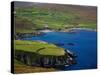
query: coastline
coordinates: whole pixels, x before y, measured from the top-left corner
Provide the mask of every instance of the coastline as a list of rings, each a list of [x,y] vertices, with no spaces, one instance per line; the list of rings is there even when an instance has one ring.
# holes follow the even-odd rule
[[[73,28],[71,29],[83,30],[93,31],[97,32],[97,29],[85,28]]]
[[[74,30],[82,30],[93,31],[97,32],[97,29],[85,28],[71,28],[66,30],[56,31],[57,32],[74,32]]]

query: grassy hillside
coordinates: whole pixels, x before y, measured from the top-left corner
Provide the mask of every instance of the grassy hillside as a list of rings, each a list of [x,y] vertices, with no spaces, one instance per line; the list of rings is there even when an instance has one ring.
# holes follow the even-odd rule
[[[16,74],[23,73],[28,73],[41,72],[46,72],[57,71],[57,69],[52,68],[48,68],[40,67],[28,66],[19,61],[15,59],[14,62],[14,73],[18,73]]]
[[[46,42],[34,41],[29,41],[19,40],[15,40],[14,43],[14,49],[15,51],[19,51],[32,52],[37,53],[41,55],[45,55],[58,56],[63,56],[65,53],[64,49],[56,46],[52,44],[44,43]],[[29,66],[25,64],[18,60],[14,59],[14,73],[28,73],[33,72],[31,73],[36,72],[46,72],[55,71],[59,69],[51,68],[40,67],[34,66]],[[35,57],[35,58],[34,57],[30,59],[33,61],[35,61],[35,59],[36,57],[37,58],[38,55],[34,55]]]
[[[49,55],[60,56],[65,54],[65,52],[63,48],[58,47],[55,45],[42,42],[34,41],[27,41],[19,40],[15,40],[14,43],[14,48],[15,50],[19,50],[29,52],[33,52],[43,55]]]
[[[16,4],[15,2],[15,12],[14,10],[15,14],[14,13],[15,17],[15,22],[16,32],[25,31],[23,32],[28,31],[33,31],[31,30],[35,31],[37,29],[41,29],[46,25],[48,25],[51,29],[58,30],[60,27],[60,29],[64,29],[66,27],[71,27],[69,26],[78,27],[82,27],[96,29],[96,7],[84,6],[67,5],[65,5],[51,4],[47,4],[41,3],[43,4],[38,3],[27,3],[26,2],[27,6],[26,7],[24,2],[23,2]],[[30,4],[29,5],[28,7],[28,4]],[[22,7],[21,5],[22,3]]]

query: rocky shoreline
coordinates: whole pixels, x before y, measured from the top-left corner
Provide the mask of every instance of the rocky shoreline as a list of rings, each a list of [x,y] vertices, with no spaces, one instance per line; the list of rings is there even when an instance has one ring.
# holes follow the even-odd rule
[[[21,40],[17,41],[19,40],[16,41],[17,48],[15,48],[15,53],[14,55],[16,56],[14,56],[16,60],[18,60],[25,64],[29,66],[33,66],[46,67],[52,67],[57,68],[61,67],[60,68],[65,66],[69,66],[77,63],[75,57],[76,59],[76,55],[72,52],[68,50],[66,50],[62,48],[61,48],[58,46],[51,44],[47,43],[48,42],[40,41],[39,39],[39,41],[31,41],[29,45],[28,43],[30,42],[28,41],[27,40],[25,44],[25,41],[19,41]],[[40,42],[42,44],[41,48],[37,49],[37,50],[34,49],[34,45],[36,45],[36,42],[38,43],[37,44],[38,46]],[[49,53],[46,54],[40,53],[41,49],[44,53],[45,52],[45,48],[48,52],[52,53],[53,51],[53,54],[49,54]],[[26,47],[29,49],[25,50],[21,48],[23,46],[28,46]],[[47,47],[46,43],[47,44],[50,46],[48,47]],[[29,47],[31,47],[32,45],[33,49]],[[43,47],[43,45],[46,45],[46,46]],[[64,51],[63,52],[63,53],[60,52]],[[33,51],[35,50],[35,52]],[[30,50],[31,49],[33,50]],[[57,51],[54,51],[55,50]]]
[[[36,66],[47,67],[51,67],[58,68],[56,67],[60,68],[59,67],[69,66],[75,64],[76,64],[75,55],[72,53],[66,50],[66,54],[62,56],[56,56],[44,55],[40,55],[36,53],[32,53],[23,51],[18,50],[20,51],[16,51],[15,54],[15,59],[16,59],[22,62],[27,65],[32,66]],[[34,60],[32,59],[34,56]]]
[[[77,29],[75,30],[86,30],[93,31],[97,31],[97,29],[85,28],[72,28],[73,30]]]
[[[16,33],[14,36],[15,39],[21,39],[30,37],[35,36],[40,36],[46,34],[42,32],[33,32],[31,33]]]
[[[62,32],[75,33],[75,30],[83,30],[96,31],[97,33],[97,29],[84,28],[70,28],[72,29],[62,30],[57,30],[59,31],[51,30],[38,30],[37,32],[27,33],[17,33],[14,35],[15,39],[20,39],[34,36],[41,36],[48,32]]]

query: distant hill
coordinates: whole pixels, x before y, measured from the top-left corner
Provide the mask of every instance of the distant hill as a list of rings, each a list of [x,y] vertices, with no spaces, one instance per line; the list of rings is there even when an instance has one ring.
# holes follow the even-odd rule
[[[76,13],[82,16],[84,16],[90,19],[94,19],[95,20],[96,19],[97,11],[96,12],[97,8],[96,6],[85,6],[75,5],[61,4],[56,4],[44,3],[30,2],[15,2],[15,7],[21,8],[22,7],[30,8],[31,7],[35,7],[43,9],[47,10],[45,9],[50,10],[63,11],[67,11],[65,12],[69,11],[73,13]]]
[[[46,24],[50,25],[49,26],[49,27],[54,28],[60,28],[65,26],[63,25],[77,24],[81,24],[81,27],[85,27],[96,28],[97,14],[97,7],[95,6],[85,6],[75,5],[55,4],[41,3],[33,2],[35,3],[31,2],[14,2],[15,10],[18,13],[14,15],[18,16],[15,18],[17,19],[17,17],[21,17],[21,18],[25,19],[24,18],[29,20],[32,22],[30,22],[31,24],[28,24],[28,23],[25,25],[24,26],[26,29],[27,27],[30,28],[34,28],[34,25],[33,24],[35,24],[35,28],[40,28],[44,26]],[[24,25],[21,23],[20,23],[16,24],[16,26],[17,28],[22,27],[20,28],[24,27],[19,25]],[[20,20],[19,22],[21,22]],[[31,26],[29,27],[27,26]],[[27,20],[26,21],[27,23]]]

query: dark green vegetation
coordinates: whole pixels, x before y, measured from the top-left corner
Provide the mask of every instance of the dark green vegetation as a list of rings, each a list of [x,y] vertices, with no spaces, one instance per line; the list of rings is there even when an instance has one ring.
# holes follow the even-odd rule
[[[75,28],[79,27],[84,28],[89,28],[96,29],[96,7],[83,6],[65,5],[49,4],[42,4],[38,3],[34,3],[29,6],[27,4],[26,8],[25,5],[21,6],[20,4],[20,6],[16,6],[15,9],[14,13],[15,17],[15,22],[16,32],[33,32],[39,29],[43,29],[45,25],[46,25],[50,26],[48,27],[55,30],[65,30],[69,28]]]

